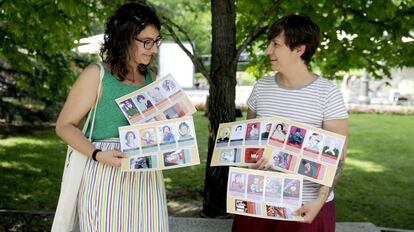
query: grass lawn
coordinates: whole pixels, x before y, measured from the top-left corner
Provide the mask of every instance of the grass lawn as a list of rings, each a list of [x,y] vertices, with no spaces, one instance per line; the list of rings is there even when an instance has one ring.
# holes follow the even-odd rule
[[[348,151],[345,169],[341,179],[336,190],[337,212],[338,221],[369,221],[378,226],[410,229],[414,229],[413,219],[414,215],[414,177],[413,173],[414,155],[414,116],[362,114],[352,114],[350,118],[350,127]]]
[[[411,167],[414,163],[414,118],[410,116],[362,114],[352,114],[350,120],[350,132],[349,149],[344,173],[336,190],[337,212],[337,221],[348,221],[355,222],[366,221],[371,222],[378,226],[414,229],[412,222],[414,215],[414,175]],[[56,206],[59,191],[61,175],[66,152],[66,145],[57,138],[53,131],[48,131],[29,136],[18,136],[0,140],[0,209],[15,209],[53,211]],[[184,211],[198,212],[202,199],[201,194],[203,189],[207,148],[207,134],[208,122],[202,113],[196,113],[195,118],[201,165],[164,171],[169,206],[176,214],[186,215]]]

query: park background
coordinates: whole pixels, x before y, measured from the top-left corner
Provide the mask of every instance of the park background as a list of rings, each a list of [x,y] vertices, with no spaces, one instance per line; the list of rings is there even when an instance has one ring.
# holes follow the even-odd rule
[[[225,1],[155,0],[147,1],[157,9],[163,22],[162,32],[166,41],[180,43],[191,41],[195,45],[188,54],[195,67],[193,79],[194,87],[185,88],[189,93],[209,94],[209,101],[194,101],[199,111],[194,115],[201,161],[199,166],[164,171],[170,215],[197,217],[226,217],[223,196],[226,184],[227,168],[210,168],[208,164],[218,123],[245,119],[245,106],[242,101],[236,101],[236,89],[252,85],[256,79],[270,72],[263,51],[266,45],[265,32],[269,23],[282,15],[294,13],[308,15],[320,25],[322,33],[322,44],[311,66],[315,71],[332,80],[344,91],[350,116],[349,148],[344,172],[336,189],[337,219],[344,222],[370,222],[380,227],[414,229],[414,178],[412,174],[414,159],[413,83],[414,76],[410,67],[414,66],[414,2],[407,0],[332,1],[328,0],[310,1]],[[96,55],[79,52],[80,40],[103,32],[105,19],[121,1],[104,0],[100,1],[88,0],[56,1],[39,0],[32,2],[5,0],[0,3],[0,221],[0,230],[18,231],[22,230],[47,231],[50,226],[59,193],[61,176],[67,147],[54,133],[53,124],[71,85],[82,68],[90,63],[100,61]],[[244,116],[236,118],[236,108],[241,110]]]

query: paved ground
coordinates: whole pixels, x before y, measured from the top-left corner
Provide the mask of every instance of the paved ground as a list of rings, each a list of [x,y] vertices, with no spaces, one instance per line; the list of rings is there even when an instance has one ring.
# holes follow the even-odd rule
[[[177,217],[169,217],[170,232],[222,232],[231,231],[232,219],[211,219],[199,218]],[[359,223],[339,222],[336,226],[336,232],[381,232],[381,229],[377,228],[374,224],[370,223]],[[394,230],[390,229],[385,231],[408,231],[409,230]]]

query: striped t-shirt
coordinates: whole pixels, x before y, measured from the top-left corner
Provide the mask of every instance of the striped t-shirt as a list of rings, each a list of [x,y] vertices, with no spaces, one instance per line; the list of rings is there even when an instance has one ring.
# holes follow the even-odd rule
[[[323,121],[338,119],[347,119],[348,115],[341,92],[337,88],[333,83],[321,77],[319,77],[309,84],[301,88],[293,89],[289,89],[281,87],[277,84],[275,76],[266,76],[257,81],[247,102],[249,109],[255,112],[257,118],[277,116],[286,118],[298,122],[307,124],[321,129]],[[307,180],[304,180],[302,196],[303,202],[309,202],[317,197],[320,186],[321,185]],[[331,201],[334,197],[332,192],[326,201]]]

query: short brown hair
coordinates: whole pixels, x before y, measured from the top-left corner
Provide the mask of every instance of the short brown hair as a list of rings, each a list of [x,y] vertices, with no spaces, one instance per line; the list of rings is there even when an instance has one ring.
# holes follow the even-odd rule
[[[273,23],[270,27],[267,34],[268,41],[272,40],[283,32],[285,36],[285,44],[291,48],[289,49],[293,49],[298,46],[303,45],[307,46],[304,52],[301,57],[307,65],[310,63],[311,58],[314,54],[320,43],[320,37],[319,33],[320,31],[318,25],[313,22],[310,18],[306,16],[293,15],[289,15],[281,18]]]

